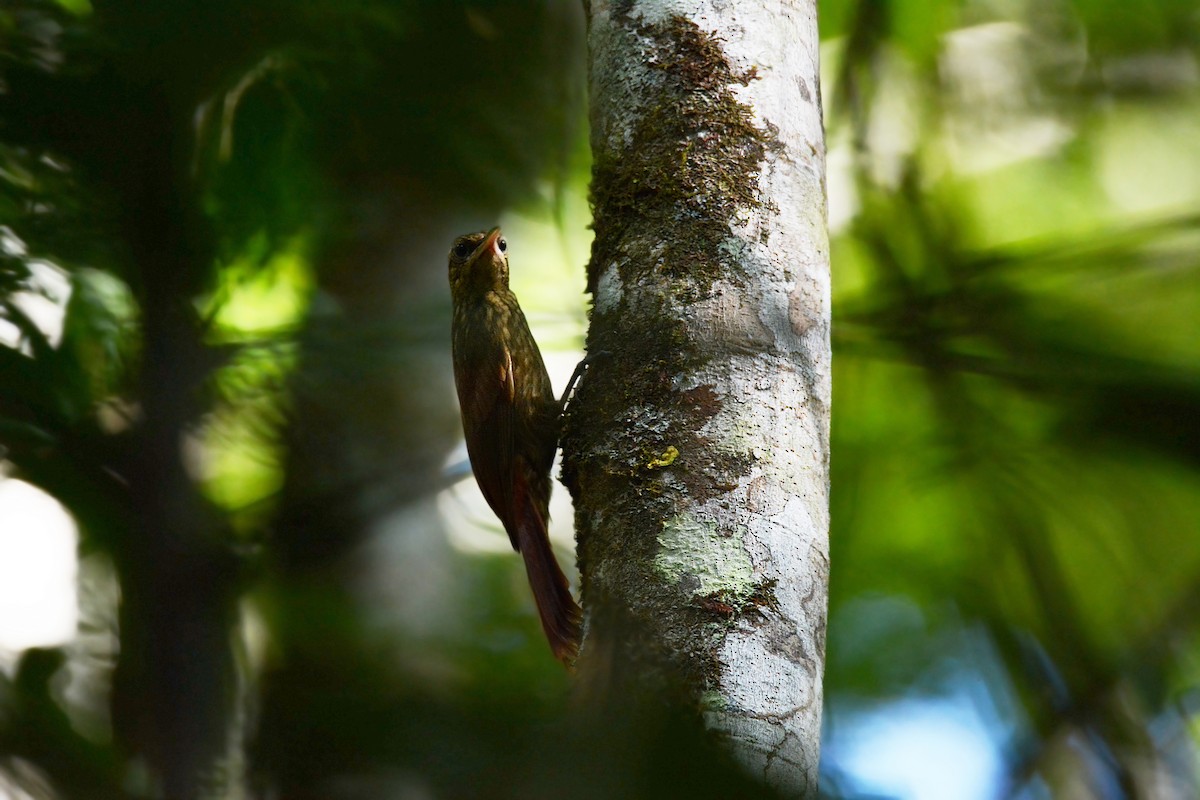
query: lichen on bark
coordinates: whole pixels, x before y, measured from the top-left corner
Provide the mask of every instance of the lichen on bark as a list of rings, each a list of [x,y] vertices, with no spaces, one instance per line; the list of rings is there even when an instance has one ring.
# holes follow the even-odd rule
[[[641,77],[651,95],[631,128],[595,145],[592,199],[596,237],[589,269],[589,290],[594,294],[602,281],[608,291],[593,311],[589,349],[613,353],[622,362],[622,370],[596,369],[575,403],[588,415],[571,414],[564,437],[564,481],[574,494],[582,473],[597,495],[635,495],[634,502],[611,502],[609,512],[621,517],[624,508],[636,508],[638,519],[611,519],[608,524],[643,533],[615,538],[588,535],[589,525],[580,525],[579,559],[586,603],[596,589],[610,583],[656,585],[643,574],[654,569],[671,576],[675,592],[661,593],[641,605],[649,622],[673,618],[681,608],[690,608],[706,623],[716,623],[708,650],[699,661],[675,648],[643,657],[705,688],[711,683],[711,662],[729,614],[714,612],[710,595],[719,594],[737,602],[752,594],[749,559],[735,541],[726,561],[710,565],[708,580],[697,580],[695,565],[682,565],[677,554],[656,562],[663,553],[686,553],[684,532],[704,523],[679,514],[681,507],[733,486],[750,453],[722,452],[699,431],[721,408],[722,399],[705,384],[684,388],[676,380],[702,364],[703,356],[678,309],[711,293],[714,280],[737,273],[727,245],[732,222],[764,203],[755,188],[757,175],[773,137],[754,123],[753,110],[736,99],[731,88],[755,80],[754,70],[737,70],[725,56],[718,38],[680,15],[652,23],[618,12],[619,21],[648,71]],[[639,305],[637,330],[628,330],[628,307],[619,298],[626,286],[635,289],[628,297]],[[647,235],[657,239],[645,259]],[[604,574],[596,574],[593,564],[608,564]],[[608,552],[608,547],[618,542],[623,554]]]
[[[714,20],[728,3],[596,1],[590,16],[594,241],[587,282],[594,299],[587,349],[609,355],[594,363],[569,409],[563,436],[563,480],[575,499],[579,562],[587,627],[580,665],[581,679],[603,674],[611,691],[687,703],[727,740],[751,770],[776,785],[805,793],[815,785],[827,570],[828,287],[819,104],[795,88],[816,81],[814,8],[800,3],[810,61],[797,68],[794,45],[778,27],[794,24],[788,10],[767,10],[726,30],[743,46],[754,22],[776,38],[778,59],[756,60],[772,48],[757,41],[733,55]],[[664,9],[690,9],[690,18]]]

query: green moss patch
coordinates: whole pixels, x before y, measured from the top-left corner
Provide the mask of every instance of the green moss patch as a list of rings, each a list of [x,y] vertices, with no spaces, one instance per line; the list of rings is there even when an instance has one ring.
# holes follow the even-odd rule
[[[685,301],[706,297],[718,277],[737,280],[720,245],[730,237],[729,223],[764,204],[757,191],[757,176],[768,150],[776,145],[773,134],[755,125],[751,108],[737,100],[732,88],[756,79],[754,69],[738,73],[727,60],[719,39],[684,17],[676,16],[660,24],[639,23],[632,28],[644,48],[643,59],[661,77],[634,128],[627,147],[610,151],[605,143],[597,143],[592,189],[595,238],[589,270],[589,291],[594,291],[601,271],[616,262],[627,284],[646,270],[667,275],[672,293]],[[650,261],[631,261],[623,256],[626,234],[656,238],[663,247]]]

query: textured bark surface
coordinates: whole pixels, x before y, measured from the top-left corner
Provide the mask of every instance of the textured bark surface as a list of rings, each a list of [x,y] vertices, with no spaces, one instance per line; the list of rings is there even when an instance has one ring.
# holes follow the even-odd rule
[[[588,278],[594,302],[587,348],[611,354],[594,365],[572,405],[564,436],[564,480],[574,495],[587,630],[580,665],[580,678],[593,693],[656,694],[670,689],[681,702],[695,706],[747,767],[790,795],[816,794],[828,565],[829,284],[815,2],[592,2],[590,7],[594,243]]]

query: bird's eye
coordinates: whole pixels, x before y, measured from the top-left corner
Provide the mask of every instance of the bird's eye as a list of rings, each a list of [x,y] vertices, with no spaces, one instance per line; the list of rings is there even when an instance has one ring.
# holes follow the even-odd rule
[[[498,245],[499,249],[502,253],[507,251],[507,241],[503,238],[498,239]]]
[[[465,242],[460,242],[454,246],[453,252],[456,257],[461,258],[465,258],[471,254],[474,249],[469,242],[463,241]]]

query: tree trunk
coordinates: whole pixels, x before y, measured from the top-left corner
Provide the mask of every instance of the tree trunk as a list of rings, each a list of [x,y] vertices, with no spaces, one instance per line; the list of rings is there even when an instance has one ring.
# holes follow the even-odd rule
[[[230,642],[236,618],[237,561],[228,548],[229,532],[186,469],[185,439],[208,407],[202,391],[212,369],[190,301],[201,293],[214,251],[213,236],[203,217],[198,192],[188,173],[195,142],[189,137],[191,98],[175,95],[169,81],[156,76],[125,87],[130,103],[117,117],[127,123],[112,156],[121,206],[126,244],[133,259],[141,318],[140,420],[131,432],[126,477],[133,521],[113,552],[121,589],[119,617],[120,643],[110,702],[115,739],[124,751],[144,757],[150,769],[151,792],[177,800],[209,796],[223,785],[218,761],[227,754],[229,721],[233,708],[235,668]]]
[[[815,1],[785,4],[592,0],[589,11],[595,242],[587,274],[593,301],[588,351],[605,351],[581,386],[564,429],[564,479],[574,497],[587,626],[579,676],[589,690],[608,698],[660,696],[677,689],[750,770],[789,795],[816,795],[828,569],[828,441],[830,393],[829,280]]]

